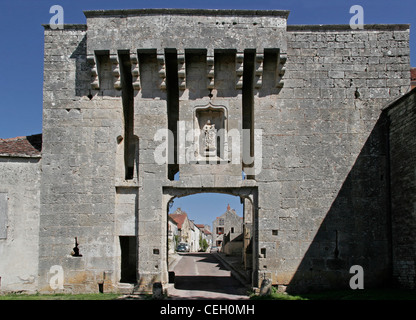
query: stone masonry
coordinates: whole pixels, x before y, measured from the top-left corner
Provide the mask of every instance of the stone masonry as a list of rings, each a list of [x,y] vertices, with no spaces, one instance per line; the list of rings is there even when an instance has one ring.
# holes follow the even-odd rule
[[[226,236],[228,237],[228,241],[231,241],[238,236],[242,234],[243,230],[243,218],[238,216],[234,209],[231,209],[228,204],[227,210],[221,215],[214,220],[212,224],[213,236],[213,245],[224,248],[225,243],[224,242]]]
[[[251,271],[252,287],[258,289],[265,278],[289,292],[349,287],[350,266],[359,265],[364,268],[366,288],[390,283],[391,277],[414,273],[414,258],[406,258],[415,243],[414,237],[395,237],[411,215],[412,201],[403,204],[409,212],[408,218],[399,219],[401,195],[392,192],[391,183],[398,185],[402,174],[411,177],[415,164],[408,160],[399,171],[402,157],[394,157],[399,130],[403,121],[413,123],[411,101],[404,120],[402,108],[390,109],[392,134],[381,109],[408,92],[410,84],[409,25],[366,25],[364,30],[353,30],[347,25],[299,26],[287,24],[289,11],[164,9],[86,11],[87,25],[65,25],[63,31],[45,26],[43,133],[42,159],[29,162],[34,175],[20,182],[34,181],[38,203],[23,212],[36,221],[37,235],[26,235],[38,256],[28,258],[32,263],[13,278],[30,279],[33,289],[43,292],[120,292],[128,290],[140,293],[151,292],[154,283],[168,284],[168,208],[172,199],[202,192],[225,193],[241,197],[245,215],[244,222],[250,224],[249,238],[251,253],[244,266]],[[123,284],[121,267],[125,250],[136,260],[136,282]],[[51,289],[52,266],[61,266],[64,273],[63,287]],[[1,194],[14,195],[14,187],[2,181],[14,181],[8,174],[1,174]],[[11,281],[0,287],[3,291],[25,290],[25,280]],[[9,265],[0,264],[0,277],[5,278],[12,274]],[[9,216],[18,215],[11,199],[7,208]],[[76,237],[81,256],[71,255]],[[14,248],[6,248],[8,256],[21,254]],[[409,186],[413,199],[416,191]],[[15,198],[26,196],[17,192]]]
[[[20,137],[9,139],[0,139],[0,258],[0,290],[36,292],[38,285],[38,275],[39,229],[40,195],[41,141],[41,135],[26,137]]]
[[[389,127],[389,143],[390,171],[391,187],[390,191],[391,195],[390,205],[392,225],[393,271],[393,275],[396,285],[411,289],[416,289],[416,257],[414,253],[416,252],[416,238],[415,234],[416,222],[416,145],[415,141],[416,133],[416,101],[415,99],[416,91],[413,90],[399,99],[385,109],[385,112]]]

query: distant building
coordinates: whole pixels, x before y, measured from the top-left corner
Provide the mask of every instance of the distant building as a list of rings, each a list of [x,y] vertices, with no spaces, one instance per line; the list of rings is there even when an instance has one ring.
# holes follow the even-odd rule
[[[193,220],[190,220],[190,226],[191,230],[190,237],[190,243],[189,241],[190,247],[190,252],[198,252],[200,248],[199,242],[201,234],[201,233],[199,229],[195,224]]]
[[[243,218],[237,215],[234,209],[231,209],[229,204],[226,212],[219,217],[215,218],[217,219],[213,221],[213,245],[215,246],[222,247],[225,239],[225,235],[227,235],[227,240],[230,241],[234,240],[237,237],[242,234],[243,230]]]
[[[169,254],[174,253],[176,248],[178,244],[178,224],[169,214],[168,221],[168,250]]]
[[[201,233],[201,240],[206,240],[208,247],[211,247],[212,245],[212,234],[209,225],[200,224],[196,224],[196,225],[199,229]]]
[[[199,241],[201,236],[201,232],[199,228],[195,224],[192,220],[189,220],[187,213],[178,208],[174,213],[169,215],[169,218],[177,223],[177,237],[176,246],[180,243],[184,243],[188,244],[190,248],[190,252],[198,252],[200,248]]]
[[[191,246],[192,237],[191,236],[192,229],[191,224],[192,224],[190,220],[188,218],[187,213],[182,211],[179,207],[174,213],[169,215],[177,224],[178,232],[178,243],[186,243]]]

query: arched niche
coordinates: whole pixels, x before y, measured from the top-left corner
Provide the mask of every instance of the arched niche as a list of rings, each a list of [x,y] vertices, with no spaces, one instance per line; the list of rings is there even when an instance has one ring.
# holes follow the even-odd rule
[[[228,157],[228,145],[227,141],[228,123],[228,111],[226,107],[222,105],[215,105],[210,102],[206,105],[202,106],[196,106],[193,111],[193,127],[195,134],[195,157],[197,161],[220,161]]]

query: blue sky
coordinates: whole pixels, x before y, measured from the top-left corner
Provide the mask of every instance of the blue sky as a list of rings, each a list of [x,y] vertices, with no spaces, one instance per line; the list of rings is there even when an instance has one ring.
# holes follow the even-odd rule
[[[198,194],[175,199],[172,207],[169,211],[169,213],[173,213],[178,208],[187,213],[189,218],[198,224],[208,224],[212,228],[212,222],[221,215],[226,212],[228,203],[232,209],[234,209],[239,216],[243,217],[243,208],[239,197],[223,194],[202,193],[204,194]]]
[[[361,5],[364,9],[364,24],[384,24],[407,23],[411,24],[411,65],[416,67],[416,40],[413,34],[413,25],[416,21],[416,0],[389,1],[385,0],[260,0],[253,1],[243,0],[212,0],[208,1],[194,0],[159,1],[125,0],[99,0],[0,0],[0,31],[1,35],[0,58],[0,111],[0,138],[7,138],[42,133],[42,93],[43,71],[43,29],[42,24],[48,24],[52,16],[49,12],[51,5],[61,5],[64,9],[64,22],[82,24],[86,22],[83,10],[110,9],[156,8],[196,8],[219,9],[260,9],[291,10],[287,24],[348,24],[352,15],[348,12],[352,5]],[[207,209],[205,213],[201,212],[201,219],[206,218],[208,214],[212,214],[213,219],[224,212],[228,203],[240,213],[238,197],[235,202],[228,196],[218,197],[204,196],[211,200],[204,203],[214,206]],[[175,206],[182,206],[183,210],[191,212],[192,208],[188,208],[183,204],[184,199],[175,201]],[[190,202],[196,204],[200,203],[202,197],[194,196]],[[206,223],[201,220],[197,223]]]

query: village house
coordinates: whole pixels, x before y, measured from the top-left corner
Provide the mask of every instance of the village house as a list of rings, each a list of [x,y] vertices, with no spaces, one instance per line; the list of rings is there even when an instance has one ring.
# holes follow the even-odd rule
[[[237,215],[237,214],[233,208],[232,210],[229,204],[225,213],[218,217],[213,221],[213,245],[219,247],[223,248],[225,238],[227,237],[228,241],[231,241],[243,233],[243,218]]]
[[[178,224],[169,214],[168,219],[168,249],[169,254],[170,254],[174,253],[176,248],[178,244]]]
[[[190,251],[193,252],[198,252],[200,248],[199,242],[201,235],[200,229],[195,225],[194,220],[190,220],[191,233],[190,234]]]
[[[209,225],[200,224],[196,224],[196,225],[199,229],[201,233],[201,241],[205,240],[208,246],[208,248],[211,247],[212,243],[212,234]]]

